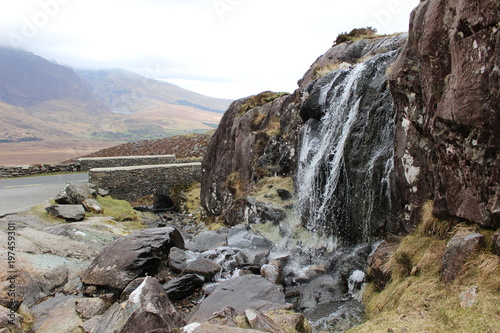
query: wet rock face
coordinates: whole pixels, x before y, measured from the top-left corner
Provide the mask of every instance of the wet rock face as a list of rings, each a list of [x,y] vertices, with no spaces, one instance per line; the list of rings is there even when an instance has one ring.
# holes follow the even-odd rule
[[[259,106],[254,106],[251,98],[245,98],[234,102],[226,112],[217,130],[213,136],[202,164],[201,203],[209,213],[218,216],[224,213],[228,215],[227,222],[234,225],[241,222],[232,217],[230,211],[235,202],[239,197],[262,177],[272,175],[292,175],[295,163],[295,151],[297,128],[301,122],[297,112],[292,111],[294,104],[295,95],[289,95],[276,98]]]
[[[496,227],[500,225],[499,174],[500,159],[498,153],[500,145],[499,85],[499,5],[497,0],[487,0],[476,2],[455,0],[450,1],[429,0],[421,3],[412,14],[408,42],[393,69],[390,84],[397,109],[395,146],[398,183],[406,202],[405,218],[407,227],[413,226],[417,219],[420,206],[426,200],[433,199],[435,203],[433,214],[439,217],[456,216],[486,227]]]

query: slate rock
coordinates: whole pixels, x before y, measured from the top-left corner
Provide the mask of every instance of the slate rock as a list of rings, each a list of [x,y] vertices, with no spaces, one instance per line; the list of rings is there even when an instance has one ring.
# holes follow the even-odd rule
[[[194,237],[186,245],[186,249],[194,251],[203,252],[209,250],[213,250],[219,247],[228,245],[227,234],[220,230],[218,231],[205,231]]]
[[[64,189],[59,192],[55,199],[55,202],[59,204],[64,204],[81,205],[85,199],[85,196],[81,194],[77,187],[73,184],[71,183],[67,183]]]
[[[55,217],[64,219],[69,222],[82,221],[85,217],[85,211],[84,207],[80,204],[75,205],[71,204],[67,204],[63,205],[53,205],[46,208],[47,212]]]
[[[77,301],[77,297],[73,296],[68,296],[56,295],[56,297],[52,297],[36,305],[32,310],[32,314],[35,319],[32,326],[33,331],[39,333],[56,333],[71,332],[79,327],[83,322],[76,312],[75,309],[75,302]]]
[[[235,248],[239,248],[246,257],[248,261],[247,263],[261,265],[267,263],[268,256],[271,250],[274,245],[273,242],[263,236],[258,235],[247,229],[246,225],[239,225],[228,230],[228,246]]]
[[[243,315],[246,309],[253,308],[262,311],[267,311],[285,307],[285,297],[282,287],[271,282],[261,276],[253,275],[247,275],[237,278],[221,282],[208,297],[203,300],[199,305],[194,308],[186,318],[186,322],[190,323],[199,321],[200,322],[205,321],[211,318],[214,312],[220,311],[224,308],[229,306],[235,309],[238,315]]]
[[[169,267],[175,272],[180,272],[186,268],[189,262],[193,261],[198,258],[197,257],[193,252],[183,250],[176,247],[175,247],[170,250],[170,251],[168,259]]]
[[[471,234],[456,235],[449,241],[443,259],[442,278],[444,282],[448,283],[454,280],[460,274],[463,267],[466,262],[471,255],[481,250],[485,245],[484,240],[484,236],[478,233],[469,233]]]
[[[168,296],[170,300],[180,300],[185,298],[193,294],[194,292],[202,287],[205,281],[205,280],[202,276],[195,274],[188,274],[173,279],[164,284],[163,287]]]
[[[168,297],[160,284],[155,278],[148,276],[143,281],[139,287],[132,293],[126,302],[121,303],[114,303],[112,307],[102,316],[92,332],[95,333],[107,333],[111,332],[122,333],[168,333],[172,332],[174,328],[184,325],[182,318],[170,301]]]
[[[185,269],[181,273],[182,275],[191,274],[197,274],[202,276],[208,279],[212,279],[215,275],[221,271],[222,267],[218,264],[209,259],[203,258],[200,258],[188,263]]]
[[[184,242],[180,233],[174,227],[165,227],[161,228],[154,228],[137,231],[126,237],[121,238],[107,246],[100,252],[82,276],[82,282],[89,285],[106,286],[117,289],[122,290],[133,280],[138,277],[148,275],[153,276],[158,273],[161,263],[167,261],[170,249],[173,247],[184,248]]]

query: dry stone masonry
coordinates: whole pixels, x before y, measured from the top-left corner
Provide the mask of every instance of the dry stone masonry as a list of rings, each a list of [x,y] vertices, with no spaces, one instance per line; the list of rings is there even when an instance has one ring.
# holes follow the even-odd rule
[[[148,156],[124,156],[106,157],[84,158],[79,158],[78,160],[81,166],[81,170],[89,170],[93,168],[123,167],[126,166],[149,165],[157,165],[175,163],[176,159],[175,155],[150,155]]]
[[[150,194],[167,194],[172,187],[179,186],[188,186],[196,182],[201,182],[201,163],[196,162],[192,163],[183,163],[156,165],[149,165],[107,168],[97,168],[89,170],[89,181],[99,187],[107,189],[112,198],[132,201]]]

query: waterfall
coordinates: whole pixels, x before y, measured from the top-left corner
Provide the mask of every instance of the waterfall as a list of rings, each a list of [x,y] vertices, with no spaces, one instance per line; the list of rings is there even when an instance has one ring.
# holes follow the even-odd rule
[[[298,166],[296,177],[296,190],[299,198],[298,211],[303,226],[314,233],[332,238],[332,243],[355,244],[367,241],[381,229],[386,229],[392,222],[396,205],[393,184],[393,175],[394,105],[388,88],[385,74],[389,64],[394,61],[398,51],[390,51],[373,57],[348,69],[338,70],[314,83],[313,91],[318,89],[320,94],[314,94],[321,111],[321,115],[307,120],[302,129],[299,147]]]

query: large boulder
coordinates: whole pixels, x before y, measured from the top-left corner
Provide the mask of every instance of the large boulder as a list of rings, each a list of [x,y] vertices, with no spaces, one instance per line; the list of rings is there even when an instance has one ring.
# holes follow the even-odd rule
[[[271,282],[261,276],[253,275],[246,275],[241,277],[221,282],[203,302],[193,309],[186,319],[188,323],[206,321],[211,318],[214,312],[220,311],[224,308],[229,306],[235,309],[239,315],[243,315],[248,308],[253,308],[262,311],[268,311],[285,307],[285,297],[282,287]]]
[[[92,331],[94,333],[107,333],[111,332],[120,333],[169,333],[173,332],[174,328],[182,326],[183,322],[182,318],[169,299],[159,282],[154,277],[146,277],[137,289],[131,293],[127,301],[121,303],[115,303],[100,319],[97,325]]]
[[[77,299],[75,296],[68,296],[56,295],[56,297],[49,298],[33,307],[32,312],[34,319],[33,325],[32,327],[34,331],[41,333],[56,333],[77,332],[78,327],[84,322],[82,320],[78,315],[75,309],[75,303]]]
[[[442,278],[444,282],[450,282],[459,276],[464,265],[472,254],[476,253],[482,249],[485,245],[484,236],[478,233],[469,233],[471,234],[456,235],[449,241],[443,259]]]
[[[500,188],[499,183],[500,151],[500,115],[499,111],[500,97],[498,64],[500,60],[499,46],[500,36],[498,6],[498,0],[469,1],[453,0],[448,1],[428,0],[420,3],[411,16],[408,42],[392,70],[390,85],[397,109],[396,123],[395,155],[394,160],[398,185],[402,192],[405,207],[404,218],[409,229],[418,223],[420,208],[426,200],[434,200],[434,215],[439,218],[453,216],[468,220],[486,227],[498,227],[500,223]]]
[[[89,285],[105,286],[117,289],[122,290],[133,280],[138,277],[148,275],[153,276],[158,273],[161,264],[167,262],[170,249],[173,247],[184,248],[184,241],[179,231],[172,227],[164,227],[160,228],[146,229],[135,232],[112,243],[102,250],[85,272],[82,277],[82,282]]]

